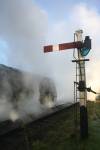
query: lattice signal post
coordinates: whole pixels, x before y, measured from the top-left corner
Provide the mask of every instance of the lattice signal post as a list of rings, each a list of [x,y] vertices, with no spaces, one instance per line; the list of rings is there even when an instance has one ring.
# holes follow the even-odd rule
[[[83,43],[82,36],[83,31],[81,30],[79,30],[75,32],[74,37],[76,36],[77,40],[78,41],[73,40],[75,41],[70,43],[65,43],[56,45],[52,45],[44,46],[44,53],[56,51],[58,51],[76,48],[77,50],[77,58],[74,58],[76,59],[71,62],[76,62],[76,63],[78,66],[78,73],[77,77],[76,82],[73,83],[76,85],[76,93],[77,91],[79,92],[78,97],[76,95],[76,99],[79,99],[80,105],[80,135],[82,139],[88,137],[88,122],[87,105],[86,106],[87,98],[87,91],[90,92],[91,92],[91,89],[90,88],[86,88],[86,84],[85,67],[85,61],[88,61],[88,59],[85,59],[85,57],[89,52],[91,48],[91,38],[90,40],[89,36],[86,36],[84,41]]]

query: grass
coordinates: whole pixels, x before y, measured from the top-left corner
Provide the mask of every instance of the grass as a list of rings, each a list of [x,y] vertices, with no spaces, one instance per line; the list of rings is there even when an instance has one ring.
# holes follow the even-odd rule
[[[89,102],[88,105],[89,126],[89,135],[88,139],[83,140],[80,140],[79,131],[79,119],[78,121],[78,125],[77,130],[75,133],[74,119],[73,115],[73,111],[72,109],[66,113],[66,112],[61,116],[58,118],[54,118],[50,126],[42,131],[39,131],[41,135],[41,132],[42,132],[42,137],[38,139],[38,138],[32,141],[32,146],[33,150],[70,150],[99,150],[100,148],[100,104],[98,103]],[[42,129],[41,127],[40,130],[42,130]]]

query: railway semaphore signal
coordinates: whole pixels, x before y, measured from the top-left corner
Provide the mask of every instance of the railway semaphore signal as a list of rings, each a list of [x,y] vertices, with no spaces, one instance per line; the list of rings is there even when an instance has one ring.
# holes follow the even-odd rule
[[[89,61],[89,59],[85,59],[85,57],[89,52],[91,48],[91,40],[89,36],[86,36],[84,41],[83,42],[82,37],[83,31],[81,30],[79,30],[74,33],[74,37],[78,38],[77,39],[76,42],[74,38],[74,42],[58,44],[59,45],[52,45],[44,46],[44,53],[48,53],[49,52],[65,50],[70,49],[75,49],[76,47],[77,51],[77,57],[78,58],[74,57],[75,59],[71,62],[76,62],[76,82],[74,82],[74,83],[76,87],[75,90],[76,88],[75,100],[78,101],[79,101],[80,105],[80,134],[81,138],[85,138],[88,137],[88,122],[87,105],[87,91],[90,92],[94,92],[92,93],[97,94],[92,90],[90,89],[92,88],[87,88],[86,86],[86,82],[85,65],[85,61]]]

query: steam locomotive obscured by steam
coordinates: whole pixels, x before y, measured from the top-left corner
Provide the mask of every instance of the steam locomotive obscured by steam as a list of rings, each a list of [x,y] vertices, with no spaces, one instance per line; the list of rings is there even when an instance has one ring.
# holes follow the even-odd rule
[[[52,107],[55,103],[57,96],[56,88],[54,82],[50,79],[46,77],[43,77],[30,74],[32,73],[27,73],[11,67],[8,67],[4,65],[0,65],[0,101],[3,101],[5,99],[13,104],[13,105],[17,110],[17,105],[19,101],[26,99],[28,101],[33,98],[35,99],[36,93],[38,98],[38,100],[40,104],[45,106],[48,107]]]

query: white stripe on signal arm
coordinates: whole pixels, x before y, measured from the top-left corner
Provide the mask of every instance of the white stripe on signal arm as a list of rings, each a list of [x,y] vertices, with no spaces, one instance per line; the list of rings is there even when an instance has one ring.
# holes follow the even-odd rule
[[[53,51],[59,51],[59,44],[55,45],[53,45]]]

